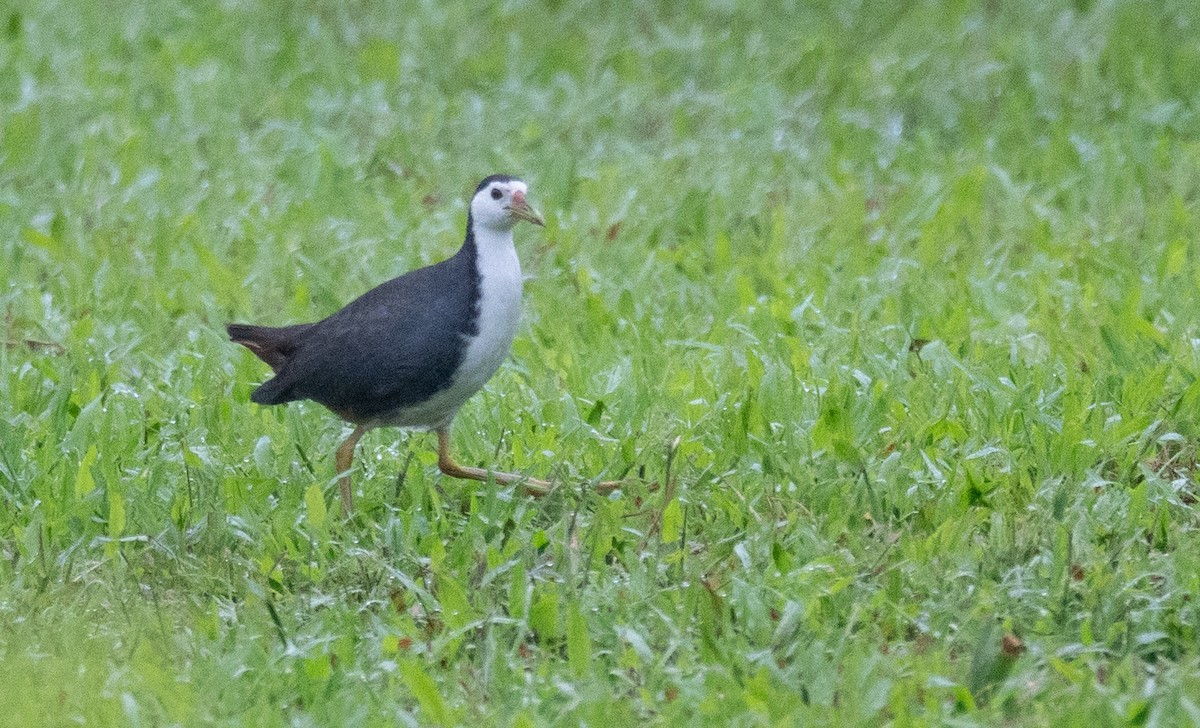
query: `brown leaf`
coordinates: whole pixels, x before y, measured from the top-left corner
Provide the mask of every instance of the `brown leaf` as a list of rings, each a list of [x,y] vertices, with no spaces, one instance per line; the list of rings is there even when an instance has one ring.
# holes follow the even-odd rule
[[[1026,651],[1026,647],[1021,639],[1012,633],[1006,633],[1003,638],[1002,643],[1002,652],[1006,657],[1015,658],[1022,654]]]

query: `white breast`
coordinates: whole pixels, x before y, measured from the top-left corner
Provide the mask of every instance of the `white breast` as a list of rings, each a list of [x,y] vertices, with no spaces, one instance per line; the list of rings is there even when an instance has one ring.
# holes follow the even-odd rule
[[[507,357],[518,327],[521,313],[522,275],[511,232],[485,231],[476,238],[477,266],[481,279],[478,327],[477,334],[468,340],[464,358],[450,385],[422,403],[391,414],[382,423],[396,426],[434,429],[448,425],[460,407],[492,377]]]
[[[463,362],[451,388],[461,387],[473,394],[491,378],[507,357],[520,321],[522,290],[522,273],[510,230],[507,234],[493,233],[476,241],[478,251],[477,264],[481,279],[481,293],[477,336],[469,341]]]

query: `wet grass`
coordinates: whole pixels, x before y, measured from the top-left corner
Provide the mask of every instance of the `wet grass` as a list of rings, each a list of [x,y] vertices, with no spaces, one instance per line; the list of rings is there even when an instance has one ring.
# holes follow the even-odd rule
[[[1200,721],[1200,535],[1196,457],[1200,427],[1200,230],[1200,14],[1193,3],[712,3],[695,7],[506,2],[489,9],[347,3],[64,3],[5,4],[0,21],[0,703],[10,724],[629,724],[1168,725]],[[527,281],[525,322],[509,363],[456,420],[460,459],[557,478],[562,487],[542,501],[438,476],[431,435],[373,431],[361,444],[357,518],[337,519],[332,453],[345,429],[317,405],[262,409],[247,400],[266,367],[222,336],[226,319],[292,323],[321,317],[376,283],[455,251],[473,183],[497,170],[523,175],[549,224],[517,230]],[[589,481],[640,472],[647,481],[602,498]]]

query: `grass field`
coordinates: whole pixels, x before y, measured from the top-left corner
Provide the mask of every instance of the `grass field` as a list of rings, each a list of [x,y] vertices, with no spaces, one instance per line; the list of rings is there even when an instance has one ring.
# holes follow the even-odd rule
[[[0,725],[880,725],[1182,725],[1200,723],[1200,485],[1200,5],[1194,2],[727,2],[660,4],[509,0],[485,10],[446,3],[41,0],[0,5]],[[223,337],[225,320],[286,324],[320,318],[380,281],[450,255],[461,242],[466,198],[479,178],[500,170],[524,176],[548,226],[516,231],[527,280],[525,320],[509,363],[457,417],[454,442],[461,460],[555,478],[561,487],[542,500],[438,475],[432,435],[379,429],[362,441],[355,519],[339,518],[332,452],[346,429],[316,404],[261,409],[247,399],[268,368]],[[606,498],[589,490],[592,480],[640,474],[646,479]]]

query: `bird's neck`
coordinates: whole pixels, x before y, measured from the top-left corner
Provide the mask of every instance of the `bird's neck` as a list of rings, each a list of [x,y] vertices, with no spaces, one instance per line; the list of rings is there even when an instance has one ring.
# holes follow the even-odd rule
[[[465,245],[469,246],[474,245],[478,255],[482,255],[489,251],[502,251],[515,250],[513,230],[497,230],[479,226],[478,228],[468,233]]]
[[[469,218],[466,237],[462,251],[474,259],[479,274],[484,277],[490,273],[507,278],[520,275],[520,267],[515,248],[512,229],[497,229],[475,224]]]
[[[469,269],[477,322],[474,333],[477,361],[473,366],[490,377],[507,354],[519,322],[523,284],[521,267],[514,244],[512,229],[498,230],[481,226],[469,227],[463,250],[473,264]]]

